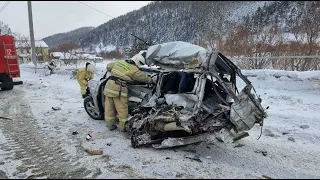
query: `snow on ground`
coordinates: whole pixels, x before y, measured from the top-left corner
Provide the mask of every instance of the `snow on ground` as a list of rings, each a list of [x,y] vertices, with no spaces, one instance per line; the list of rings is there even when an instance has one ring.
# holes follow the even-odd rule
[[[14,87],[14,91],[23,91],[25,97],[30,105],[33,114],[42,129],[50,136],[58,141],[69,154],[80,157],[80,162],[90,167],[100,168],[101,174],[95,178],[261,178],[265,175],[274,178],[320,178],[320,110],[320,71],[308,72],[293,72],[273,70],[244,70],[243,72],[253,84],[258,94],[262,99],[262,105],[265,107],[269,106],[268,115],[263,127],[263,136],[258,140],[260,133],[260,126],[256,125],[253,129],[249,131],[250,136],[235,143],[221,143],[213,138],[200,144],[168,149],[139,148],[133,149],[128,138],[121,132],[107,130],[105,121],[91,120],[84,109],[79,87],[76,80],[71,78],[71,72],[70,67],[62,67],[50,76],[45,76],[45,70],[39,70],[35,73],[30,64],[21,64],[21,79],[25,84]],[[78,150],[80,140],[82,146],[94,147],[103,149],[104,155],[90,156]],[[6,165],[0,165],[0,169],[6,172],[8,177],[17,178],[10,173],[15,171],[16,165],[6,161]],[[98,80],[103,76],[107,62],[97,63],[97,73],[94,78]],[[92,141],[86,141],[85,137],[90,132],[93,136]],[[198,156],[202,162],[195,161],[187,158]],[[0,161],[5,161],[3,152],[0,151]],[[55,111],[51,109],[58,105],[62,110]],[[267,151],[267,155],[255,152],[255,151]],[[4,137],[0,134],[0,141],[5,142]],[[75,131],[79,131],[78,135],[70,135]],[[238,79],[239,87],[244,86]]]

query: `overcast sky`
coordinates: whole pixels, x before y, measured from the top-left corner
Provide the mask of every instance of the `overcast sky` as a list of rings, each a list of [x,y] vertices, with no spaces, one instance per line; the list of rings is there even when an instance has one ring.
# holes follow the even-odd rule
[[[92,26],[96,27],[110,20],[114,17],[117,17],[131,11],[136,10],[150,3],[152,1],[79,1],[32,1],[33,22],[35,39],[40,39],[58,33],[66,32],[72,30],[85,26]],[[28,36],[30,36],[29,27],[27,1],[11,1],[4,10],[0,12],[0,20],[6,24],[8,24],[12,32],[18,32]],[[6,2],[2,0],[0,3],[0,10]]]

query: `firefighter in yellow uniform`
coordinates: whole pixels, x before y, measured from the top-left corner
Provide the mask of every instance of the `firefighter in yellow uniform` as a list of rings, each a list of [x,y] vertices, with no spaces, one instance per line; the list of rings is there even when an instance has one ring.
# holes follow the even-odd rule
[[[53,60],[49,63],[48,68],[50,71],[50,75],[53,74],[53,70],[56,69],[56,64],[55,66],[54,60]]]
[[[111,73],[105,86],[104,93],[106,97],[105,102],[105,118],[107,126],[111,131],[116,128],[115,122],[116,118],[116,112],[118,113],[119,121],[119,126],[121,131],[126,131],[125,126],[128,116],[128,90],[126,86],[127,82],[134,81],[132,80],[148,83],[153,83],[152,79],[146,74],[137,67],[145,64],[145,60],[143,56],[138,54],[127,60],[123,60],[107,64],[107,71]]]
[[[83,98],[87,97],[89,92],[88,92],[87,88],[88,84],[88,81],[93,79],[95,70],[95,66],[89,63],[86,63],[86,67],[79,69],[76,76],[78,82],[80,86],[81,93]]]

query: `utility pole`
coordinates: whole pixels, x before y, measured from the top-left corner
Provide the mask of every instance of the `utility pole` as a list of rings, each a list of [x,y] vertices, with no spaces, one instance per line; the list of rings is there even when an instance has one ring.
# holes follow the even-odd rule
[[[32,10],[31,1],[26,2],[28,3],[28,8],[29,24],[30,34],[31,46],[32,56],[32,60],[36,67],[37,67],[37,62],[35,48],[35,43],[34,36],[33,25]]]

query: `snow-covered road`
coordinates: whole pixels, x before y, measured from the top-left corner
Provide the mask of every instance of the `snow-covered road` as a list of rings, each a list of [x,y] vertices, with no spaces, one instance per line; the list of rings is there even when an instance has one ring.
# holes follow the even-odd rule
[[[268,117],[265,121],[262,137],[258,140],[260,129],[258,125],[249,132],[250,136],[235,143],[222,143],[213,138],[205,142],[187,146],[168,149],[141,148],[133,149],[129,139],[120,131],[108,131],[105,122],[93,120],[87,115],[84,109],[79,87],[75,79],[71,79],[71,73],[61,69],[51,76],[45,76],[45,70],[38,70],[35,74],[32,65],[23,64],[21,66],[23,85],[15,86],[12,91],[0,91],[0,117],[6,117],[10,119],[0,118],[0,177],[17,178],[118,178],[267,178],[320,178],[320,88],[320,72],[292,72],[265,70],[259,70],[244,71],[252,82],[257,92],[261,96],[264,108],[269,106]],[[84,151],[84,147],[88,147],[103,150],[103,155],[90,156]],[[95,80],[102,77],[106,63],[97,64],[98,70]],[[85,137],[90,132],[93,136],[92,141],[86,141]],[[53,108],[59,106],[61,110],[54,111]],[[187,157],[200,159],[200,161],[191,160]],[[258,151],[267,151],[266,156]],[[75,130],[78,134],[72,135]]]

